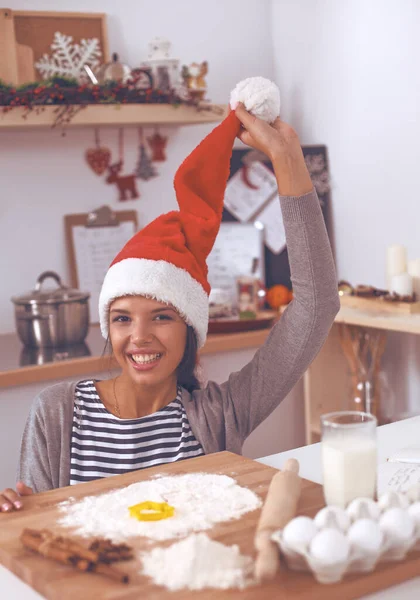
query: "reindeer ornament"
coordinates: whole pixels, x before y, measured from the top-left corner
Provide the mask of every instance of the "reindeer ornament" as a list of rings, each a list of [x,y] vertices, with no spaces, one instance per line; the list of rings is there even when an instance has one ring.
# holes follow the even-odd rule
[[[124,201],[138,198],[139,196],[136,185],[134,174],[121,176],[119,175],[123,164],[121,160],[119,162],[109,166],[108,169],[108,175],[106,179],[106,183],[111,184],[115,183],[119,191],[119,201]]]

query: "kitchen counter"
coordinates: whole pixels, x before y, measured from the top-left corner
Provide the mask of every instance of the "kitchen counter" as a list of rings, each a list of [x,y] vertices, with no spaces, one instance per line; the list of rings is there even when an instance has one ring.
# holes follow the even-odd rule
[[[36,382],[56,380],[110,370],[117,367],[116,362],[108,355],[104,355],[105,342],[102,336],[98,325],[91,325],[89,332],[84,344],[77,345],[67,349],[54,350],[48,349],[43,352],[36,349],[28,349],[23,346],[16,334],[8,334],[0,335],[0,388],[30,384]],[[256,348],[262,345],[269,333],[270,329],[259,330],[228,334],[209,334],[205,346],[200,350],[201,355],[251,348]]]
[[[414,418],[383,426],[378,428],[378,459],[380,463],[386,462],[387,457],[399,449],[411,444],[418,444],[420,425],[420,417]],[[293,457],[299,460],[301,469],[301,475],[307,479],[317,482],[322,483],[320,443],[257,459],[263,463],[280,469],[287,458]],[[42,600],[41,596],[31,588],[22,582],[13,574],[0,565],[0,588],[4,597],[22,600]],[[363,596],[364,600],[417,600],[420,595],[420,577],[368,596]]]

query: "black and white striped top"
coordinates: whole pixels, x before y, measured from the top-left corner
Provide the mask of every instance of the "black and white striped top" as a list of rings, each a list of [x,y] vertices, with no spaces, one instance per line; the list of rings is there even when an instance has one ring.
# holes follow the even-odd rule
[[[75,390],[71,445],[70,485],[112,475],[125,473],[139,469],[203,455],[203,449],[192,433],[180,396],[180,389],[175,400],[155,413],[136,419],[120,419],[109,412],[100,399],[93,380],[86,380],[78,383]]]

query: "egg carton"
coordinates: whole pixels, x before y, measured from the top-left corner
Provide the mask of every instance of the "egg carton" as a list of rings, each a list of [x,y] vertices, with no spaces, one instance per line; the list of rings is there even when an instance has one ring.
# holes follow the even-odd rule
[[[382,495],[377,502],[367,498],[354,499],[345,510],[334,506],[328,506],[320,510],[313,519],[306,517],[297,517],[289,522],[284,529],[273,533],[272,540],[276,542],[289,568],[296,571],[311,571],[319,583],[328,584],[340,582],[346,574],[372,572],[379,563],[403,560],[409,552],[420,549],[420,484],[403,493],[399,493],[392,491]]]

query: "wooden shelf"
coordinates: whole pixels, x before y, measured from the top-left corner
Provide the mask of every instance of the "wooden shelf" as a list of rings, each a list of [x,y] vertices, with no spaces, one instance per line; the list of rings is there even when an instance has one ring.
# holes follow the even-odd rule
[[[168,104],[117,104],[113,105],[89,105],[78,112],[65,127],[110,126],[149,125],[188,125],[219,122],[227,115],[227,105],[213,105],[215,110],[198,110],[194,107],[182,105],[176,107]],[[8,112],[3,113],[0,106],[0,129],[18,129],[51,127],[56,117],[57,106],[46,106],[44,110],[38,113],[34,110],[28,113],[26,118],[23,118],[24,108],[17,107]]]
[[[91,352],[91,355],[40,364],[30,364],[19,367],[19,355],[24,349],[16,334],[8,334],[0,335],[0,388],[25,385],[36,382],[47,381],[107,371],[118,368],[117,363],[108,356],[102,356],[105,342],[101,336],[98,325],[91,325],[86,342]],[[271,329],[261,330],[230,334],[208,334],[205,346],[200,350],[200,355],[234,351],[250,348],[258,348],[263,344]]]

